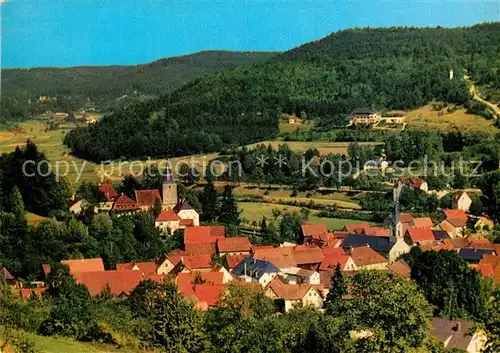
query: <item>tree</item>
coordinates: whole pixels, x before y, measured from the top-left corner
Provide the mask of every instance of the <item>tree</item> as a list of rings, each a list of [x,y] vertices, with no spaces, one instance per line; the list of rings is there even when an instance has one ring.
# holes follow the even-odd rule
[[[185,300],[178,291],[176,285],[172,283],[161,284],[157,295],[155,299],[154,311],[151,319],[152,325],[151,339],[154,344],[162,347],[168,352],[192,353],[193,352],[204,352],[207,344],[205,334],[203,330],[203,318],[201,313],[194,309],[194,304]]]
[[[299,244],[300,240],[301,229],[302,219],[298,212],[289,212],[284,214],[280,222],[279,227],[280,242],[288,241],[294,243]]]
[[[118,189],[119,193],[124,193],[126,196],[130,198],[135,199],[135,191],[139,189],[142,187],[140,182],[132,175],[127,175],[122,181]]]
[[[337,264],[331,278],[331,282],[329,291],[325,302],[326,312],[331,315],[338,314],[343,297],[346,292],[346,285],[341,271],[340,264]]]
[[[23,201],[22,196],[17,186],[14,186],[11,191],[9,196],[8,209],[9,211],[19,217],[23,217],[25,212],[24,202]]]
[[[204,187],[204,191],[201,199],[202,205],[202,216],[205,221],[210,222],[217,219],[218,213],[218,200],[217,191],[212,181],[209,181]]]
[[[347,330],[365,331],[372,332],[371,336],[357,339],[356,346],[364,352],[377,352],[404,353],[423,346],[428,334],[432,317],[432,307],[426,300],[424,295],[414,282],[396,275],[374,271],[362,271],[355,274],[349,281],[347,288],[348,299],[342,301],[341,309],[343,313],[342,317],[345,321]]]
[[[105,202],[106,198],[105,194],[100,190],[99,186],[93,183],[84,182],[77,188],[76,194],[77,198],[87,200],[91,205],[96,205],[101,202]]]
[[[496,288],[493,294],[493,298],[489,301],[484,321],[483,327],[487,334],[487,339],[485,353],[494,353],[500,351],[500,289]]]
[[[426,251],[428,252],[412,253],[416,257],[412,259],[411,276],[424,292],[428,301],[435,306],[435,315],[444,315],[453,318],[466,318],[470,316],[479,319],[484,316],[487,297],[482,288],[480,275],[475,270],[471,269],[465,261],[461,259],[456,251]]]
[[[238,209],[237,203],[234,197],[233,193],[233,189],[230,185],[226,185],[223,193],[221,199],[220,206],[220,210],[218,220],[223,223],[227,225],[239,225],[240,222],[239,217],[240,212]]]

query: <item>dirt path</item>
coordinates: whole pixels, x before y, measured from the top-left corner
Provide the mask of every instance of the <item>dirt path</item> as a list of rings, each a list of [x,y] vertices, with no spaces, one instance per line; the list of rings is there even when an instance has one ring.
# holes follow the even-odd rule
[[[482,98],[477,90],[476,86],[474,84],[471,80],[469,76],[465,75],[464,76],[464,80],[465,80],[471,84],[471,85],[469,90],[471,94],[473,99],[478,101],[486,105],[494,112],[495,118],[497,120],[500,116],[500,108],[496,105],[490,102],[485,100]]]

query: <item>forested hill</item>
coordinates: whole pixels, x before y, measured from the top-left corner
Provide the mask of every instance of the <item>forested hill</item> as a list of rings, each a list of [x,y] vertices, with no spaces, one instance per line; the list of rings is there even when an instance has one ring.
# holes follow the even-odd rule
[[[422,28],[357,29],[342,31],[276,56],[261,64],[239,67],[196,80],[160,100],[146,104],[141,104],[106,119],[99,125],[75,131],[68,136],[67,143],[77,155],[96,160],[125,157],[164,156],[212,151],[229,144],[239,144],[268,138],[277,133],[278,113],[283,112],[299,114],[303,111],[309,117],[320,117],[324,128],[343,122],[350,111],[356,107],[368,107],[394,109],[405,109],[420,106],[434,99],[444,100],[461,104],[469,100],[468,88],[462,78],[465,70],[477,81],[498,71],[500,52],[500,22],[465,28]],[[455,79],[449,80],[449,70],[455,70]]]
[[[189,55],[162,59],[151,63],[132,66],[90,66],[58,68],[7,69],[2,71],[2,106],[1,117],[7,120],[28,118],[33,114],[47,110],[62,111],[77,110],[89,99],[100,107],[113,106],[116,99],[125,95],[129,95],[131,99],[138,100],[142,97],[158,96],[167,94],[179,88],[191,80],[220,71],[230,69],[238,66],[263,62],[277,53],[270,52],[242,52],[220,51],[205,51]],[[36,101],[40,96],[58,98],[42,104],[27,104],[28,100]]]

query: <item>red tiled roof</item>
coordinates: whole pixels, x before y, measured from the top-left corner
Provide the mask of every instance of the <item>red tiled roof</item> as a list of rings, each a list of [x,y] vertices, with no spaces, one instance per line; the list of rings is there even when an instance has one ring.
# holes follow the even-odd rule
[[[401,276],[408,277],[409,277],[411,273],[411,269],[410,268],[406,263],[405,261],[401,260],[389,264],[388,267],[387,265],[389,271]]]
[[[160,194],[158,190],[136,190],[135,192],[135,196],[138,206],[146,206],[153,207],[157,201],[161,204],[162,204],[162,200]]]
[[[400,221],[403,223],[409,223],[413,218],[412,214],[410,213],[400,213]]]
[[[175,265],[182,261],[182,263],[186,266],[191,270],[206,269],[212,268],[213,264],[212,262],[211,255],[170,255],[166,255],[170,261]]]
[[[116,270],[119,271],[127,271],[134,270],[142,272],[144,275],[155,274],[157,269],[157,264],[154,262],[131,262],[129,263],[117,263],[116,266]]]
[[[104,271],[100,272],[84,272],[73,274],[77,282],[86,285],[91,295],[94,296],[100,294],[108,285],[112,296],[129,295],[132,290],[143,280],[143,274],[139,271]]]
[[[420,228],[431,228],[433,225],[432,219],[429,217],[418,217],[412,219],[413,227]]]
[[[286,300],[302,300],[307,293],[312,289],[317,291],[320,296],[322,291],[320,291],[321,285],[299,284],[286,284],[277,276],[267,285],[266,290],[270,289],[276,294],[278,298]]]
[[[418,243],[426,241],[433,241],[435,240],[433,232],[432,232],[431,228],[409,228],[406,233],[410,238],[413,244],[414,243]]]
[[[27,300],[31,295],[31,294],[42,295],[46,290],[46,288],[24,288],[19,290],[19,295],[23,300]]]
[[[400,178],[400,182],[401,182],[406,185],[415,187],[420,188],[422,184],[424,184],[426,181],[420,178]]]
[[[212,285],[223,284],[223,280],[224,274],[221,272],[195,272],[188,273],[179,273],[176,279],[177,281],[177,285],[179,289],[182,293],[186,294],[190,293],[193,289],[197,276],[200,276],[204,284],[210,284]]]
[[[113,206],[113,210],[134,210],[138,208],[137,203],[133,200],[128,197],[124,194],[123,193],[118,196]]]
[[[322,251],[318,246],[299,245],[294,247],[278,247],[254,249],[254,258],[258,260],[265,260],[280,268],[302,265],[313,264],[319,264],[325,259]]]
[[[51,269],[50,264],[42,264],[42,271],[43,277],[45,277],[49,274]]]
[[[457,219],[463,222],[464,223],[466,223],[468,219],[468,217],[465,211],[464,210],[456,209],[445,209],[447,210],[443,210],[444,216],[445,214],[446,219]]]
[[[185,248],[186,252],[190,255],[208,255],[213,256],[216,252],[216,244],[214,243],[193,243],[195,244],[187,243],[189,244],[185,244]]]
[[[485,254],[481,260],[480,260],[479,264],[482,265],[490,264],[493,269],[493,273],[492,276],[494,281],[496,285],[500,284],[500,256],[497,256],[489,254]]]
[[[387,228],[379,227],[370,227],[366,229],[365,230],[365,234],[370,235],[384,237],[389,237],[391,234],[391,230]]]
[[[229,269],[233,269],[245,258],[249,256],[250,255],[227,255],[225,256],[227,265]]]
[[[359,247],[350,249],[351,256],[354,262],[358,266],[364,266],[383,263],[388,261],[386,259],[369,247],[367,246],[365,247]]]
[[[213,306],[217,304],[221,296],[222,292],[226,289],[226,285],[222,284],[216,285],[204,284],[199,285],[195,285],[194,292],[195,290],[195,296],[198,300],[199,303],[206,303],[209,307]]]
[[[90,259],[86,259],[66,260],[61,260],[61,264],[69,266],[69,270],[72,275],[79,273],[86,272],[101,272],[105,271],[103,262],[101,258],[94,258]]]
[[[302,232],[305,237],[308,236],[313,237],[313,238],[318,236],[321,234],[328,233],[327,225],[325,224],[305,224],[301,226]]]
[[[431,251],[450,250],[454,250],[455,248],[451,240],[447,239],[436,243],[430,244],[419,245],[419,248],[423,251]]]
[[[340,240],[342,240],[349,235],[349,232],[343,231],[335,231],[332,233],[334,237]]]
[[[174,212],[170,209],[165,209],[167,210],[162,210],[160,214],[158,216],[155,221],[158,222],[180,221],[181,221],[181,218]]]
[[[104,194],[108,202],[112,202],[118,196],[112,184],[107,183],[105,184],[101,184],[99,187],[99,188]]]
[[[217,240],[217,245],[219,252],[249,252],[251,248],[250,240],[246,237],[231,237],[229,238],[221,238]]]
[[[362,234],[366,234],[365,230],[370,228],[369,224],[365,223],[361,223],[357,224],[355,223],[351,223],[353,224],[345,224],[343,230],[350,233]]]
[[[469,266],[474,269],[482,275],[480,276],[487,277],[493,277],[494,275],[493,264],[491,263],[485,263],[481,264],[473,264]]]
[[[493,249],[495,248],[495,244],[494,244],[488,239],[467,238],[470,240],[469,244],[466,246],[470,248],[483,249]]]
[[[197,243],[214,243],[220,238],[225,238],[225,226],[196,226],[194,227],[186,227],[184,234],[184,244],[192,243],[190,244]]]

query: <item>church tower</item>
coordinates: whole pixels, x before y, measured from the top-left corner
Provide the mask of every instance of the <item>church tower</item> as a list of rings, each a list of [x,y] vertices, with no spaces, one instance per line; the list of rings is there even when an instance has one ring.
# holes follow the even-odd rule
[[[178,200],[177,191],[177,185],[171,173],[169,168],[167,168],[163,181],[162,188],[162,194],[163,208],[165,209],[169,207],[172,208],[176,206]]]
[[[395,243],[399,240],[403,240],[404,235],[403,232],[403,225],[400,219],[399,206],[399,199],[401,191],[403,184],[400,182],[398,182],[397,186],[394,187],[393,194],[394,208],[392,217],[391,222],[391,243]]]

